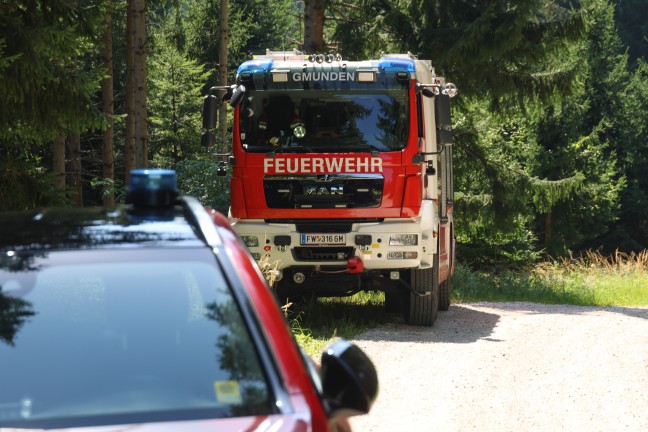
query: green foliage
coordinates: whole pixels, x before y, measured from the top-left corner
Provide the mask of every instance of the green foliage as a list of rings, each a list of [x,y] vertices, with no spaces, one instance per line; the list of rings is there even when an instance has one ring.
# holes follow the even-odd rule
[[[300,26],[299,19],[296,15],[297,4],[290,0],[229,0],[228,69],[228,82],[233,82],[238,65],[243,61],[249,59],[252,54],[264,53],[266,48],[277,49],[284,47],[292,47],[299,38]],[[190,57],[207,66],[212,73],[207,85],[217,85],[217,73],[219,58],[217,39],[219,28],[220,2],[214,1],[183,0],[179,3],[180,7],[178,13],[180,17],[176,21],[176,28],[182,29],[184,45],[178,47],[185,50]]]
[[[65,194],[51,187],[54,182],[51,173],[47,173],[36,160],[25,160],[18,158],[2,158],[0,162],[0,211],[17,210],[23,210],[65,204]]]
[[[517,269],[526,268],[539,260],[541,255],[537,248],[537,239],[532,231],[526,228],[527,224],[516,221],[514,228],[510,233],[497,232],[489,229],[489,225],[476,223],[469,225],[468,229],[462,230],[457,237],[457,261],[473,268],[486,269],[496,271],[504,269]]]
[[[539,139],[542,146],[542,174],[549,177],[559,177],[575,171],[581,172],[586,178],[579,193],[562,202],[538,222],[539,231],[544,231],[546,248],[551,255],[561,255],[573,250],[606,245],[605,250],[610,251],[620,246],[625,250],[637,250],[646,247],[648,238],[641,235],[641,224],[636,218],[648,211],[647,203],[640,198],[646,191],[638,184],[645,175],[639,166],[645,166],[645,134],[637,135],[637,129],[629,127],[629,120],[645,131],[646,105],[639,102],[641,98],[634,85],[645,86],[641,78],[632,81],[628,71],[627,58],[615,28],[613,7],[604,1],[591,1],[592,10],[588,17],[588,36],[581,51],[587,60],[587,67],[581,90],[545,111],[538,124]],[[636,211],[631,218],[623,216]]]
[[[518,109],[538,101],[547,101],[571,91],[578,75],[578,57],[566,55],[573,47],[573,42],[582,38],[585,30],[584,10],[563,8],[560,2],[547,2],[536,0],[454,2],[447,0],[384,1],[380,0],[355,1],[356,8],[347,8],[341,13],[334,37],[340,44],[340,52],[352,58],[358,58],[377,55],[382,51],[412,52],[422,58],[432,59],[437,70],[459,84],[462,94],[469,98],[486,99],[499,108],[506,106]]]
[[[538,143],[534,115],[496,116],[489,112],[485,103],[465,106],[467,113],[456,116],[456,126],[460,131],[456,138],[455,172],[460,174],[456,177],[455,211],[458,243],[458,260],[488,267],[513,266],[518,267],[527,265],[539,257],[537,235],[531,228],[535,215],[581,192],[584,182],[584,175],[576,170],[562,173],[552,180],[541,174],[541,165],[543,150]],[[470,130],[468,139],[465,138],[466,130]]]
[[[493,273],[473,270],[462,264],[457,265],[453,281],[453,301],[460,302],[494,301],[498,302],[521,301],[528,301],[551,304],[564,304],[602,306],[648,306],[648,262],[646,253],[626,255],[618,253],[607,258],[598,253],[589,251],[583,258],[569,258],[556,261],[543,262],[523,271],[505,271]]]
[[[102,198],[107,195],[115,195],[115,202],[121,203],[125,202],[125,199],[127,191],[127,187],[123,181],[98,177],[94,177],[90,182],[90,186],[94,189],[98,191],[100,198]]]
[[[178,181],[178,189],[183,194],[190,195],[198,199],[202,204],[227,215],[229,208],[229,176],[218,176],[217,172],[219,167],[219,162],[211,155],[207,154],[195,159],[189,160],[183,160],[176,163],[167,165],[177,171]]]
[[[93,127],[101,128],[102,120],[95,104],[102,72],[88,60],[87,56],[97,52],[96,34],[100,34],[104,12],[99,1],[69,1],[55,0],[44,2],[33,0],[19,0],[1,3],[0,24],[0,92],[3,96],[0,102],[0,141],[4,146],[27,141],[38,142],[46,141],[69,130],[77,132]]]
[[[638,251],[648,248],[648,182],[648,114],[648,64],[639,60],[638,66],[631,78],[624,92],[620,96],[625,100],[623,110],[620,114],[619,125],[623,133],[616,145],[619,160],[627,179],[628,185],[622,193],[622,201],[624,205],[620,213],[619,221],[612,231],[606,243],[618,245],[627,251]]]
[[[303,302],[289,304],[284,310],[288,321],[298,343],[310,356],[317,356],[336,338],[349,338],[377,325],[389,322],[390,317],[384,310],[384,293],[372,293],[362,292],[350,297],[309,299]]]
[[[588,286],[583,289],[572,289],[567,286],[564,279],[551,274],[540,277],[530,272],[508,272],[493,274],[481,271],[473,271],[461,264],[456,267],[456,271],[453,283],[452,300],[461,303],[483,301],[499,302],[524,301],[552,304],[564,304],[591,305],[593,301],[592,293]]]
[[[640,60],[648,61],[648,44],[646,38],[648,34],[648,20],[645,19],[648,15],[648,3],[644,0],[613,0],[615,7],[615,17],[618,24],[619,32],[625,46],[628,47],[629,60],[633,69],[637,66]]]
[[[201,150],[200,144],[202,99],[201,90],[209,74],[194,60],[189,59],[179,51],[173,43],[165,43],[161,35],[156,51],[149,58],[149,131],[150,151],[158,158],[168,157],[176,161],[182,159],[191,158]]]

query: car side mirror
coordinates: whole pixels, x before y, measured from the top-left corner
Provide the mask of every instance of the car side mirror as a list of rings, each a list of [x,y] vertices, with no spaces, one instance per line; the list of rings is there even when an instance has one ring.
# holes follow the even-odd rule
[[[345,340],[341,340],[334,343],[326,349],[322,355],[320,372],[324,399],[328,405],[329,411],[329,418],[333,419],[350,417],[356,415],[367,414],[375,401],[378,393],[378,381],[376,369],[371,361],[359,347]]]

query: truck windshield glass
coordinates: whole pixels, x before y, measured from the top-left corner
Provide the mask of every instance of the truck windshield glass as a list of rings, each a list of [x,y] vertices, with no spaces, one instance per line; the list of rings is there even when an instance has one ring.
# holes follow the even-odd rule
[[[407,114],[408,104],[407,89],[358,90],[348,91],[317,90],[249,91],[240,109],[240,142],[245,150],[251,152],[347,152],[367,150],[372,151],[397,151],[405,147],[408,135],[409,119]]]

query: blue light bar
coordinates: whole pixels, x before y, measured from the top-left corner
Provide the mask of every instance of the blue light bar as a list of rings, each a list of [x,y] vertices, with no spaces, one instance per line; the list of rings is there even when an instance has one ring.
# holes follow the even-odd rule
[[[260,59],[254,60],[247,61],[240,65],[237,71],[237,75],[240,75],[242,73],[253,73],[265,72],[269,71],[272,67],[273,63],[273,59]]]
[[[415,70],[415,62],[413,59],[403,58],[394,58],[384,57],[379,60],[378,66],[381,70],[390,71],[402,71],[404,70],[414,74]]]
[[[132,204],[136,207],[167,207],[172,206],[178,194],[176,171],[167,169],[138,169],[131,171],[128,193],[126,199],[127,203]]]

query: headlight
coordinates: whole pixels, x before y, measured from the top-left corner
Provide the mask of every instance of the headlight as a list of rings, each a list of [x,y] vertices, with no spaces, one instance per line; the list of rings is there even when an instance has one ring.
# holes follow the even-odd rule
[[[241,238],[247,247],[258,247],[259,245],[258,237],[257,236],[247,235],[242,235]]]
[[[390,246],[411,246],[418,245],[418,234],[395,234],[390,236],[389,243]]]

